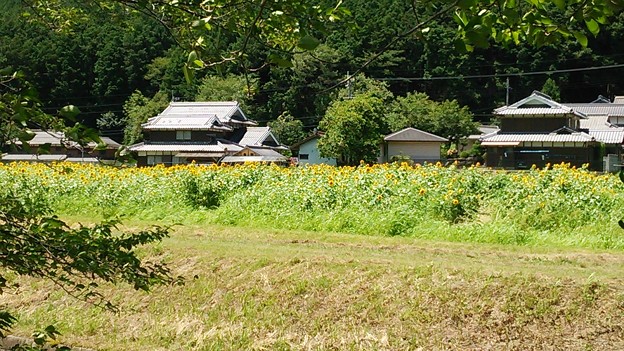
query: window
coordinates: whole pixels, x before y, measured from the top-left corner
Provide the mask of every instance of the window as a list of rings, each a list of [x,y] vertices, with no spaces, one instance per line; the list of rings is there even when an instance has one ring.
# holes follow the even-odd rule
[[[163,157],[160,155],[151,155],[147,156],[147,165],[151,165],[162,164],[163,162]]]
[[[309,154],[299,154],[299,159],[304,160],[308,160],[309,158]]]
[[[176,140],[191,140],[191,131],[176,131]]]

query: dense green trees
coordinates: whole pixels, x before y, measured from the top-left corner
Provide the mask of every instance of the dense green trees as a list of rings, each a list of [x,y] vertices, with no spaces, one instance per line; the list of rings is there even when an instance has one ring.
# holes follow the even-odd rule
[[[204,18],[207,8],[192,9],[188,2],[163,2],[145,11],[164,20],[158,21],[126,7],[127,2],[108,0],[94,1],[102,7],[77,2],[73,8],[62,7],[70,0],[41,2],[11,0],[2,4],[0,27],[0,63],[8,63],[29,73],[33,78],[46,106],[57,107],[72,103],[82,109],[81,119],[92,125],[103,113],[112,112],[124,122],[122,104],[137,90],[149,99],[159,92],[185,100],[195,99],[204,76],[226,77],[247,75],[254,84],[246,106],[251,117],[264,124],[287,111],[308,130],[316,127],[348,74],[360,70],[368,76],[386,80],[390,90],[398,97],[414,91],[424,92],[434,101],[454,100],[470,108],[478,119],[488,121],[491,110],[505,102],[506,91],[505,80],[491,76],[500,74],[619,64],[624,46],[623,16],[616,2],[597,0],[591,2],[569,1],[566,9],[560,10],[561,1],[527,2],[506,2],[500,6],[487,6],[489,2],[461,1],[423,1],[353,0],[339,7],[350,11],[350,17],[335,8],[334,2],[307,3],[290,0],[263,2],[248,8],[241,7],[229,20],[215,17],[223,8]],[[623,69],[553,74],[564,101],[591,101],[599,94],[612,95],[622,90]],[[510,76],[510,99],[514,101],[545,85],[547,77],[543,75]],[[46,22],[24,21],[19,15],[26,11],[23,3],[33,3],[42,15],[59,15]],[[187,83],[181,73],[184,66],[196,77],[194,84]],[[121,128],[113,127],[104,132],[117,137]],[[73,25],[63,25],[62,18],[73,19]],[[583,36],[588,37],[587,47],[582,47]],[[349,20],[330,22],[338,16]],[[471,52],[457,50],[468,45]],[[497,39],[506,45],[491,45]],[[303,49],[317,46],[313,53]],[[147,1],[134,4],[140,6],[152,3]],[[557,40],[567,36],[574,40]],[[502,27],[502,20],[511,24]]]
[[[137,14],[122,15],[118,10],[111,13],[102,9],[91,12],[89,17],[75,25],[71,31],[53,31],[46,23],[30,22],[21,15],[26,11],[22,2],[11,0],[2,4],[6,11],[0,11],[0,65],[25,72],[38,90],[46,112],[53,112],[64,105],[73,104],[81,109],[80,120],[90,126],[95,126],[95,122],[103,113],[112,112],[121,117],[123,102],[137,89],[151,95],[155,92],[145,77],[149,67],[148,63],[164,53],[173,44],[173,40],[160,25]],[[121,137],[120,128],[115,128],[106,133]]]
[[[225,77],[215,76],[208,76],[203,78],[197,89],[197,93],[195,96],[195,100],[200,101],[238,101],[243,111],[247,111],[249,107],[248,105],[251,97],[253,95],[255,88],[255,80],[248,77],[230,75]]]
[[[414,127],[449,139],[449,144],[457,148],[461,138],[477,132],[477,125],[473,120],[473,114],[465,107],[461,107],[456,100],[447,100],[440,102],[433,101],[425,93],[409,93],[405,96],[394,97],[384,84],[360,75],[354,78],[349,87],[338,91],[339,98],[331,103],[319,126],[326,134],[319,140],[319,148],[323,156],[335,158],[345,164],[356,164],[361,160],[372,162],[376,160],[384,135],[408,127]]]
[[[469,135],[477,132],[476,124],[473,120],[472,113],[465,107],[460,107],[456,100],[447,100],[440,102],[431,101],[425,93],[410,93],[403,97],[398,97],[392,106],[388,115],[388,123],[392,132],[397,131],[407,127],[412,127],[426,131],[447,138],[452,145],[457,146],[460,139]]]
[[[300,120],[295,120],[293,116],[288,112],[284,112],[273,121],[268,122],[268,125],[273,133],[281,144],[288,145],[292,145],[302,140],[306,135],[304,131],[303,124]]]
[[[325,132],[318,145],[322,156],[336,158],[339,164],[348,165],[356,165],[361,161],[369,163],[376,162],[380,143],[380,138],[387,128],[383,119],[385,112],[385,104],[383,100],[371,94],[358,94],[349,99],[336,100],[330,104],[325,116],[318,127]]]

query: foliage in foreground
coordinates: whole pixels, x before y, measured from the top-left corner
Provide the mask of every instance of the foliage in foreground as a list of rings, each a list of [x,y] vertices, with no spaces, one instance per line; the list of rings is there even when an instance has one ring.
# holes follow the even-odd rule
[[[134,289],[148,291],[151,286],[179,281],[171,276],[168,267],[161,263],[142,261],[135,252],[136,247],[160,241],[169,234],[169,228],[156,227],[135,233],[116,233],[117,220],[111,220],[92,226],[70,226],[50,213],[49,207],[38,198],[25,189],[10,187],[0,195],[0,249],[0,294],[16,287],[7,283],[6,275],[20,275],[46,278],[71,295],[109,309],[116,308],[98,291],[99,283],[106,282],[115,284],[123,282],[130,284]],[[0,314],[0,337],[3,337],[17,319],[9,312],[2,310]],[[43,332],[35,333],[35,341],[37,345],[42,345],[50,338],[54,339],[58,333],[53,326],[48,326]]]
[[[98,291],[98,284],[102,282],[117,283],[125,282],[140,290],[148,290],[153,285],[176,282],[164,264],[142,261],[135,252],[136,247],[162,240],[168,233],[168,228],[157,227],[136,233],[119,233],[116,227],[118,221],[109,219],[94,226],[79,225],[71,227],[54,215],[49,202],[39,196],[38,192],[27,184],[7,178],[6,188],[0,191],[0,295],[14,287],[7,283],[6,275],[15,274],[48,279],[71,295],[108,308],[114,307]],[[24,80],[22,73],[9,70],[0,70],[0,150],[21,148],[26,151],[30,150],[28,143],[35,135],[29,128],[34,125],[43,129],[63,132],[66,138],[81,145],[91,142],[102,142],[94,131],[74,121],[79,109],[74,106],[63,107],[57,117],[44,112],[36,92],[29,83]],[[4,336],[16,319],[4,306],[0,306],[0,337]],[[54,339],[58,333],[52,325],[34,334],[35,343],[41,347],[49,337]],[[37,148],[39,153],[49,152],[50,143]]]
[[[320,166],[296,168],[251,165],[228,167],[190,165],[186,166],[118,169],[97,166],[66,164],[14,164],[0,166],[0,189],[24,192],[62,214],[106,218],[120,215],[151,220],[183,221],[276,228],[343,232],[373,235],[404,235],[444,240],[528,245],[543,244],[624,249],[624,240],[616,227],[624,202],[621,194],[624,187],[616,176],[599,174],[562,165],[522,172],[495,171],[479,168],[460,169],[430,165],[410,167],[406,164],[345,167]]]

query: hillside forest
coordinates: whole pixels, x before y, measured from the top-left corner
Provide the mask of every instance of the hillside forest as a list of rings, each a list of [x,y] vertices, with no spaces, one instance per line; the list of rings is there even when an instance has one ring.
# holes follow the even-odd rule
[[[610,98],[624,94],[624,67],[619,66],[624,60],[624,12],[607,24],[582,47],[576,40],[563,40],[547,46],[519,45],[493,45],[468,52],[456,49],[457,24],[449,14],[438,18],[424,31],[401,35],[429,9],[420,9],[410,1],[372,0],[351,0],[344,3],[350,14],[346,20],[333,22],[325,33],[316,33],[321,42],[316,49],[293,54],[289,65],[267,64],[268,49],[252,40],[247,46],[244,60],[238,63],[219,65],[200,70],[189,83],[181,70],[187,60],[188,48],[180,42],[157,20],[132,11],[94,10],[68,29],[58,30],[40,22],[27,21],[28,8],[19,0],[0,2],[0,66],[22,71],[34,85],[47,112],[53,113],[67,104],[79,107],[81,122],[98,129],[102,135],[130,144],[141,140],[140,124],[163,109],[170,101],[221,100],[239,100],[247,114],[261,125],[271,124],[282,133],[282,143],[293,143],[318,126],[332,102],[348,94],[357,94],[358,80],[384,91],[379,105],[399,107],[413,96],[468,109],[475,121],[490,123],[491,111],[509,101],[516,101],[538,89],[563,102],[590,102],[600,95]],[[241,37],[221,36],[216,30],[210,39],[224,48],[238,41]],[[342,81],[354,72],[359,72],[349,84]],[[364,63],[376,53],[380,56],[362,69]],[[391,39],[396,39],[392,46],[382,50]],[[288,126],[294,126],[295,130],[288,132]],[[615,66],[602,69],[585,68]],[[398,124],[391,121],[387,127]]]

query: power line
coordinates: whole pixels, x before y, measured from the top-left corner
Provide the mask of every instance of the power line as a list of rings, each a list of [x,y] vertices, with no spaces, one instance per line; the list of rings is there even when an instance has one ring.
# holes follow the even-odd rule
[[[431,77],[401,77],[385,78],[381,77],[377,78],[373,77],[373,79],[384,81],[423,81],[444,80],[465,79],[488,78],[496,78],[513,77],[535,75],[551,74],[575,72],[590,71],[606,69],[620,68],[624,67],[624,64],[615,64],[612,65],[593,67],[576,68],[545,71],[522,72],[512,73],[488,74],[477,75],[455,76]]]

